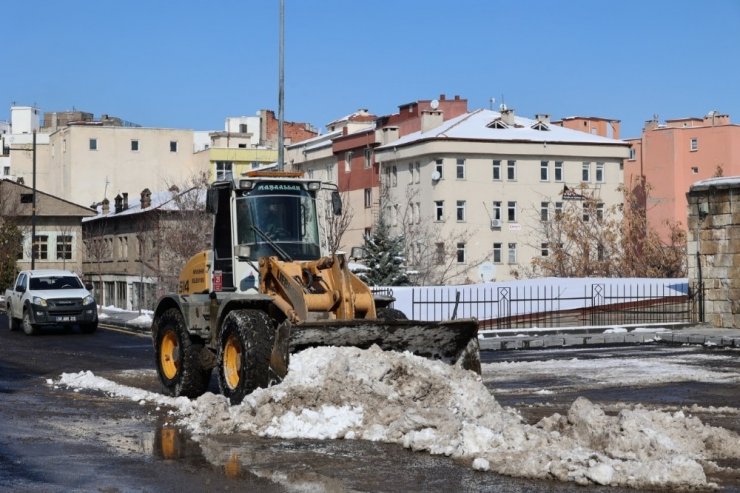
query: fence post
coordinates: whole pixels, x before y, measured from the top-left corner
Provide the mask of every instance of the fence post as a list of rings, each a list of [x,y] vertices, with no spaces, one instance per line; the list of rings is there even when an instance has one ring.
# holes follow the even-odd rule
[[[591,312],[591,325],[600,325],[600,311],[596,309],[596,307],[602,305],[604,300],[605,284],[592,284],[591,288],[591,303],[592,307]]]
[[[503,325],[504,320],[510,323],[511,309],[511,287],[498,287],[498,305],[497,328],[501,329]]]

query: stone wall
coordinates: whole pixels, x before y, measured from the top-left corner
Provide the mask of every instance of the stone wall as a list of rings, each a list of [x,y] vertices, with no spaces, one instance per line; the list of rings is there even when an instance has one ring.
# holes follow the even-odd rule
[[[703,281],[705,289],[705,320],[715,327],[732,328],[740,328],[740,177],[729,177],[703,180],[694,184],[687,195],[688,203],[688,256],[689,278],[692,282]]]

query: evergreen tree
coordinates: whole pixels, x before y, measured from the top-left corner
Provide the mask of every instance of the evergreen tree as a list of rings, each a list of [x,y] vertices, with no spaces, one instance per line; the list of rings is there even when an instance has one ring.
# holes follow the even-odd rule
[[[12,285],[17,274],[16,263],[22,248],[22,233],[15,224],[9,221],[4,221],[0,217],[0,289],[4,290]]]
[[[411,284],[406,271],[405,260],[403,253],[405,240],[403,235],[392,236],[389,226],[381,213],[372,234],[366,236],[364,248],[365,252],[363,262],[369,270],[358,274],[369,286],[406,286]]]

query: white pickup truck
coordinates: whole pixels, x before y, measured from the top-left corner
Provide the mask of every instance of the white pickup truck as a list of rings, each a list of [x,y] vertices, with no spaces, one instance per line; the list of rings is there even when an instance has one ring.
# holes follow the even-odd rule
[[[41,326],[67,326],[78,325],[83,333],[93,333],[98,327],[97,307],[94,299],[90,292],[91,286],[85,286],[75,273],[63,270],[41,269],[43,270],[29,270],[20,272],[12,288],[5,290],[5,308],[10,330],[17,330],[22,327],[26,335],[35,335]]]

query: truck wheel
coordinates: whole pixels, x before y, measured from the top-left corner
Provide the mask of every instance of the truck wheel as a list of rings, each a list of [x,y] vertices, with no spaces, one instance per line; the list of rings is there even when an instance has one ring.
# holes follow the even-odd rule
[[[223,322],[219,338],[219,347],[217,359],[219,385],[222,394],[229,398],[232,405],[239,404],[245,396],[258,388],[267,388],[270,382],[270,357],[275,337],[275,329],[271,320],[266,313],[259,310],[234,310],[227,315]]]
[[[176,308],[170,308],[155,319],[154,323],[156,327],[155,354],[157,371],[165,393],[171,396],[185,396],[191,398],[197,398],[207,390],[210,378],[211,370],[202,367],[200,353],[203,349],[202,345],[194,343],[190,338],[180,311]]]
[[[93,323],[89,323],[81,324],[80,326],[81,332],[85,334],[89,334],[93,333],[97,330],[98,326],[98,322],[91,322]]]
[[[12,316],[12,311],[10,306],[9,304],[6,308],[6,313],[8,324],[9,330],[12,331],[16,331],[20,329],[20,327],[19,320],[13,317]]]
[[[26,335],[37,335],[38,331],[37,327],[31,323],[30,312],[28,308],[23,311],[23,315],[22,324],[23,330]]]

